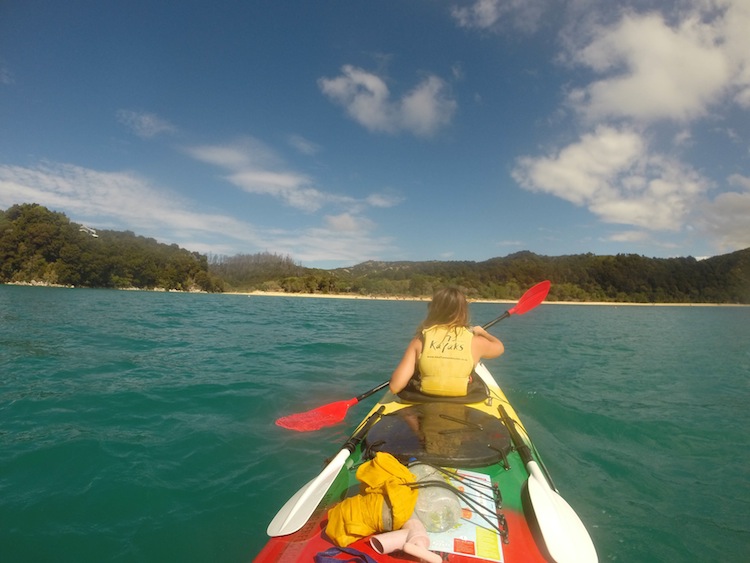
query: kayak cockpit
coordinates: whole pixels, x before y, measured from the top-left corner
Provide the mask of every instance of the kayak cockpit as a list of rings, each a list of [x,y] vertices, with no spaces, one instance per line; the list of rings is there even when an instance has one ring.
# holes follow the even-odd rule
[[[405,464],[415,459],[434,465],[454,467],[483,467],[497,463],[507,464],[507,456],[512,447],[511,435],[501,421],[487,413],[463,404],[440,402],[430,402],[410,405],[384,416],[372,428],[365,439],[364,448],[372,454],[381,451],[389,453]]]
[[[475,373],[469,383],[466,395],[454,397],[449,397],[429,395],[420,391],[415,380],[419,378],[418,373],[413,377],[402,391],[398,393],[398,397],[403,401],[411,403],[438,402],[467,404],[483,402],[487,400],[490,396],[488,388],[482,377]]]

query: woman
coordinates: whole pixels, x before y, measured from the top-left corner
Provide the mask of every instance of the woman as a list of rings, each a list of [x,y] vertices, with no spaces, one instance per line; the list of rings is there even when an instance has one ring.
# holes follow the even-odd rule
[[[427,317],[419,326],[415,336],[408,345],[403,357],[391,376],[389,387],[394,394],[405,388],[415,373],[419,373],[418,389],[425,394],[440,396],[465,396],[474,368],[480,360],[498,357],[505,351],[501,341],[479,326],[468,329],[468,306],[465,296],[456,288],[444,288],[435,292],[429,305]]]

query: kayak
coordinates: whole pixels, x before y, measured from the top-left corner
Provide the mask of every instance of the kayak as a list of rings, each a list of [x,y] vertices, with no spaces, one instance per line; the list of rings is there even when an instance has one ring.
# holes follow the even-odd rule
[[[366,561],[396,562],[426,560],[461,563],[478,562],[597,562],[596,551],[587,530],[573,509],[558,492],[529,436],[503,391],[484,364],[478,363],[471,389],[466,397],[452,398],[429,397],[408,389],[396,395],[387,390],[355,430],[350,439],[318,476],[300,489],[278,512],[268,527],[269,540],[253,561],[259,562]],[[339,550],[326,533],[330,509],[361,492],[357,471],[364,464],[382,454],[389,454],[415,475],[427,475],[410,486],[418,490],[419,500],[430,491],[437,500],[418,516],[426,526],[427,539],[423,544],[429,552],[423,559],[398,542],[388,547],[374,535],[360,538]]]

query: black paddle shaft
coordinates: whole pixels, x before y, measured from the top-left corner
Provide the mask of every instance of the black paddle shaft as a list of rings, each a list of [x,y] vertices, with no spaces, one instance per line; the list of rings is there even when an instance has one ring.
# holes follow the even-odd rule
[[[367,419],[358,431],[354,433],[344,445],[343,447],[350,451],[348,452],[353,452],[356,447],[364,438],[372,427],[380,418],[386,406],[383,405]]]
[[[502,315],[491,321],[483,326],[482,328],[486,330],[488,329],[497,323],[501,321],[510,316],[510,312],[509,311],[505,311]]]
[[[368,391],[360,395],[355,398],[357,402],[359,402],[379,391],[389,385],[389,381],[385,381],[387,382],[382,383]]]
[[[510,418],[502,404],[500,404],[498,408],[504,423],[511,436],[511,438],[525,466],[532,458],[533,460],[529,446],[524,442],[517,429],[514,420]]]
[[[499,404],[498,408],[504,423],[510,434],[513,442],[524,464],[527,465],[533,458],[529,447],[522,438],[518,432],[515,421],[509,416],[502,404]],[[556,491],[556,489],[544,465],[540,461],[539,465],[542,469],[545,476],[551,488]]]

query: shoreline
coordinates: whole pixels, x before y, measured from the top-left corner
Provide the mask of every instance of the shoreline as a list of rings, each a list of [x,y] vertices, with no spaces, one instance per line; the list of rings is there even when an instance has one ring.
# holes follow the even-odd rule
[[[251,292],[223,292],[227,295],[286,297],[360,300],[407,301],[429,302],[431,297],[393,296],[359,295],[345,294],[316,294],[302,293],[268,292],[256,290]],[[750,307],[748,304],[715,303],[652,303],[630,302],[598,302],[588,301],[584,302],[570,301],[545,301],[540,305],[571,305],[594,306],[625,306],[650,307]],[[474,299],[468,298],[469,303],[510,304],[517,303],[517,300],[485,299]]]
[[[200,290],[195,291],[169,290],[161,288],[130,288],[103,288],[121,291],[144,291],[170,293],[179,293],[215,295],[235,295],[252,297],[257,296],[296,298],[338,299],[361,300],[430,302],[431,298],[429,297],[340,294],[271,292],[256,290],[249,292],[232,291],[211,293]],[[722,303],[694,303],[688,302],[668,303],[620,302],[610,301],[545,301],[540,305],[565,305],[598,306],[656,307],[750,307],[750,304]],[[43,282],[6,282],[1,285],[36,287],[48,287],[76,289],[76,286],[68,286]],[[517,303],[517,300],[501,299],[474,299],[468,298],[469,303],[510,304]]]

